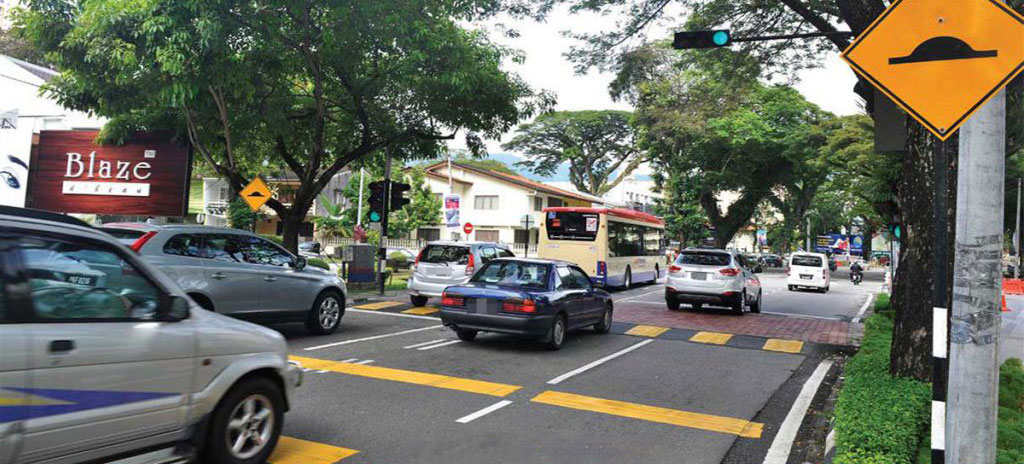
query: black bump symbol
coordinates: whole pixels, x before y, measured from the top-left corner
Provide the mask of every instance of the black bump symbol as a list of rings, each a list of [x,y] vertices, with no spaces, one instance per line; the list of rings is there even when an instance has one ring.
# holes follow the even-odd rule
[[[948,36],[942,36],[929,39],[917,46],[910,55],[899,57],[889,58],[889,64],[897,64],[964,59],[984,58],[997,56],[997,50],[987,50],[977,51],[961,39]]]

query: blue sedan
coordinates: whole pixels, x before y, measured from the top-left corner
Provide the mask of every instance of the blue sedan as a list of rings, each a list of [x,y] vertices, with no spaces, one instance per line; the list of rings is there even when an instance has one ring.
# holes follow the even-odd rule
[[[549,348],[556,350],[563,345],[568,330],[592,325],[598,333],[607,333],[611,328],[613,307],[611,297],[606,291],[594,288],[588,275],[573,263],[554,260],[502,258],[489,261],[465,284],[447,287],[442,295],[441,318],[443,325],[454,329],[461,340],[473,341],[480,330],[542,338]]]

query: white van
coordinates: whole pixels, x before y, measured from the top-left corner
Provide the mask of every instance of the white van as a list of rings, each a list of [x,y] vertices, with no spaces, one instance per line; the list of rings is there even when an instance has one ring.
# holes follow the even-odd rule
[[[822,292],[828,292],[830,285],[830,271],[828,265],[828,259],[825,254],[817,253],[804,253],[795,253],[789,258],[787,272],[787,283],[789,291],[794,291],[800,288],[809,288],[816,289]]]

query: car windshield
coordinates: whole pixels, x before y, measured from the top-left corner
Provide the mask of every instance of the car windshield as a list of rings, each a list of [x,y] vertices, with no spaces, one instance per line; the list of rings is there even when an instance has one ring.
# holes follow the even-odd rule
[[[792,265],[795,266],[822,267],[822,262],[821,258],[817,256],[803,255],[794,255],[792,259]]]
[[[469,248],[464,246],[450,245],[428,245],[424,250],[419,262],[424,263],[463,263],[468,262]]]
[[[696,252],[683,252],[678,257],[675,264],[705,265],[714,266],[726,266],[730,264],[730,258],[728,254],[722,253]]]
[[[548,265],[539,263],[531,263],[516,261],[491,261],[472,277],[471,282],[485,283],[503,286],[541,288],[546,288],[548,280]]]

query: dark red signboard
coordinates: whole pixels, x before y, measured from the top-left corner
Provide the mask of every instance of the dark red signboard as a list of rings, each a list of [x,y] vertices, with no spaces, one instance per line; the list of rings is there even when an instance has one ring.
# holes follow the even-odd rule
[[[97,145],[93,142],[97,135],[96,131],[72,131],[40,131],[38,146],[34,150],[30,168],[26,206],[51,211],[70,213],[152,216],[183,216],[187,210],[189,177],[191,161],[188,147],[171,139],[170,133],[141,133],[122,145]]]

